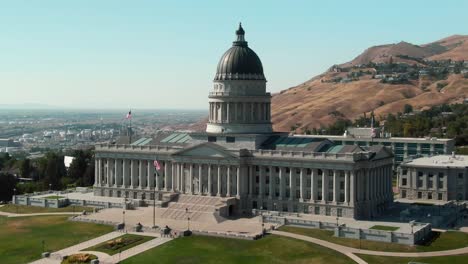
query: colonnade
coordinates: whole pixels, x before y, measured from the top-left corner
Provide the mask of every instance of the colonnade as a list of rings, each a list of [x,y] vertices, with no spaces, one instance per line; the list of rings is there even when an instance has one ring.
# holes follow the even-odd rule
[[[152,160],[124,159],[96,158],[95,163],[95,186],[147,190],[169,191],[193,194],[198,194],[214,196],[240,196],[240,170],[239,166],[229,165],[221,165],[190,163],[166,161],[160,161],[161,167],[160,171],[156,171]]]
[[[271,106],[271,102],[210,102],[209,113],[209,122],[214,123],[248,123],[269,122],[271,114],[270,112]]]

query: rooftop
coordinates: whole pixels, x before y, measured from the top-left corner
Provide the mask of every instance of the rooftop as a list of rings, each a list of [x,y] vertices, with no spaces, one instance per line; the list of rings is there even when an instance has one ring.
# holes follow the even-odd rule
[[[460,168],[464,168],[468,167],[468,155],[436,155],[438,156],[427,157],[423,157],[414,159],[405,163],[405,165],[423,166],[428,167],[443,167]]]
[[[374,137],[373,140],[378,141],[405,141],[412,142],[410,141],[431,142],[444,142],[453,141],[453,139],[447,138],[442,138],[430,137],[422,138],[402,137]],[[322,138],[334,139],[345,140],[372,140],[372,137],[359,137],[353,136],[333,135],[295,135],[293,136],[301,137]]]

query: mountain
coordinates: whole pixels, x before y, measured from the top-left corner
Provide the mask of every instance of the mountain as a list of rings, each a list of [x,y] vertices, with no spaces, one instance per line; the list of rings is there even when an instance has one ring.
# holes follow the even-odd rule
[[[405,104],[411,104],[416,111],[440,104],[462,102],[464,98],[468,96],[468,75],[462,73],[468,69],[468,63],[463,64],[463,60],[468,61],[468,35],[455,35],[434,42],[422,45],[416,45],[406,42],[376,46],[369,48],[350,62],[345,63],[331,67],[328,71],[313,78],[306,82],[273,95],[272,102],[272,120],[276,131],[289,131],[296,127],[298,132],[331,124],[340,118],[354,119],[366,112],[374,111],[377,117],[392,113],[402,112]],[[452,62],[446,60],[459,61]]]

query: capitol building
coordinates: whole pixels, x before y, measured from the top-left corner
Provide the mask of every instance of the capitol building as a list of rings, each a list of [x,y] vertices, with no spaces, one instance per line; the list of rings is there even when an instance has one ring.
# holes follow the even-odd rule
[[[208,95],[209,115],[206,132],[160,132],[150,137],[144,137],[97,145],[95,155],[96,168],[94,194],[100,196],[125,197],[140,205],[156,203],[161,206],[182,201],[193,201],[200,204],[207,204],[211,201],[218,206],[220,215],[227,216],[233,215],[240,216],[251,214],[253,209],[259,210],[301,213],[365,219],[381,215],[393,201],[392,182],[393,155],[391,150],[383,146],[338,145],[328,139],[273,131],[271,120],[271,94],[267,92],[266,81],[261,60],[248,45],[243,28],[239,25],[234,43],[222,56],[218,64],[211,91]],[[154,160],[159,161],[160,169],[156,171]]]

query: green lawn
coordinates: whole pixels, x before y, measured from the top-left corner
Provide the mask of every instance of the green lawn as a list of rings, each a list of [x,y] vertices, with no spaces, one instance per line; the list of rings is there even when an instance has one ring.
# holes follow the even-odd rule
[[[379,225],[375,225],[370,228],[370,229],[386,231],[395,231],[399,229],[399,227],[389,226]]]
[[[406,252],[421,252],[436,251],[460,248],[468,246],[468,234],[461,232],[451,231],[443,233],[433,242],[429,245],[425,246],[420,245],[414,246],[409,246],[400,244],[363,240],[333,237],[333,231],[295,227],[291,226],[283,226],[278,230],[299,234],[325,240],[334,243],[350,247],[379,251]]]
[[[110,240],[86,249],[83,251],[96,251],[103,252],[110,255],[114,255],[120,252],[136,246],[146,242],[150,240],[154,239],[154,237],[130,234],[126,234],[124,235],[119,237],[115,239]],[[112,241],[116,242],[120,239],[122,239],[122,243],[113,245],[109,245],[108,241],[109,242]]]
[[[0,211],[5,212],[24,214],[31,213],[39,213],[60,212],[83,212],[81,211],[93,212],[94,207],[74,206],[70,206],[59,208],[48,208],[35,206],[17,205],[12,204],[8,204],[1,207],[0,206]]]
[[[125,260],[122,263],[209,263],[240,263],[244,264],[249,263],[299,263],[332,264],[354,263],[351,259],[335,251],[307,242],[280,236],[270,235],[257,241],[211,237],[205,236],[194,236],[179,238]]]
[[[435,257],[420,257],[414,258],[392,257],[372,256],[368,255],[356,254],[361,258],[366,261],[370,264],[406,264],[412,261],[417,263],[438,264],[448,264],[446,263],[455,264],[466,264],[468,261],[468,254],[462,255],[451,256]]]
[[[2,264],[9,264],[26,263],[39,258],[42,252],[42,241],[45,241],[45,251],[56,251],[93,238],[112,231],[114,227],[103,225],[68,221],[68,216],[36,216],[34,217],[16,217],[14,218],[0,217],[0,255]]]

